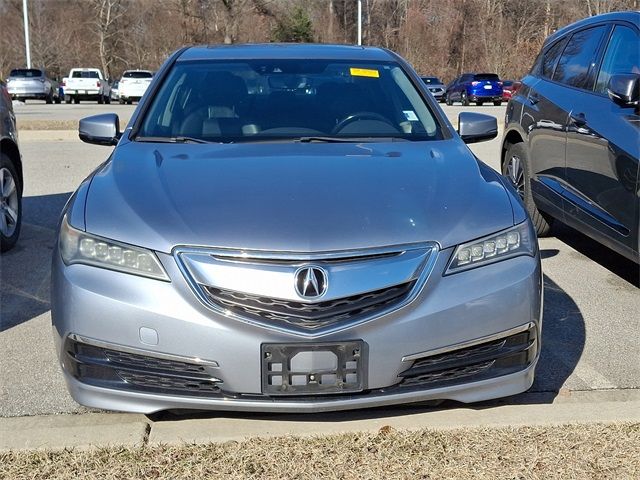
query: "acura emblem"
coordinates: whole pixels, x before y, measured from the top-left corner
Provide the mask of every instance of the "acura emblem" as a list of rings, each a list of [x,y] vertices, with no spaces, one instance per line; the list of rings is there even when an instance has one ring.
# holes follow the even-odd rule
[[[308,299],[312,299],[320,297],[326,293],[328,281],[326,271],[322,268],[315,266],[305,266],[297,270],[295,274],[295,288],[298,295],[303,298]]]

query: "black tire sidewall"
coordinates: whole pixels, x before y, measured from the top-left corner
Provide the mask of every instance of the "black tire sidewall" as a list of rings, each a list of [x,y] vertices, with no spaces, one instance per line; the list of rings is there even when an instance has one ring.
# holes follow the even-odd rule
[[[22,219],[22,183],[14,164],[6,154],[0,152],[0,168],[7,168],[11,173],[14,179],[18,193],[18,218],[15,231],[11,237],[6,237],[0,231],[0,251],[4,252],[12,248],[16,243],[20,234]]]

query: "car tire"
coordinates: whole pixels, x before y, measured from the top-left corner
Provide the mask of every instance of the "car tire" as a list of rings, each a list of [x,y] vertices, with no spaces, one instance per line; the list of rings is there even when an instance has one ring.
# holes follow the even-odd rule
[[[0,251],[4,252],[12,248],[17,242],[20,232],[22,217],[22,187],[14,164],[6,154],[0,152],[0,206],[0,216],[4,217],[0,219]],[[9,216],[8,210],[4,206],[9,206],[13,212],[17,215],[17,219],[10,226],[7,220]],[[7,179],[9,175],[13,181],[13,192],[3,191],[3,188],[10,188]]]
[[[106,104],[110,104],[111,102],[111,98],[109,96],[105,96],[104,99],[104,103]]]
[[[493,102],[494,106],[501,106],[502,102],[500,101],[495,101]]]
[[[65,103],[67,104],[71,104],[72,102],[72,97],[69,95],[65,95],[64,98]]]
[[[52,104],[53,102],[53,93],[54,92],[50,91],[45,99],[47,105],[48,104]]]
[[[131,105],[133,101],[130,99],[128,99],[127,102],[128,105]]]
[[[100,94],[97,100],[98,105],[99,104],[103,104],[104,102],[104,97],[101,95]]]
[[[478,106],[482,106],[484,102],[482,101],[477,101],[476,104]]]
[[[74,104],[80,104],[80,99],[78,97],[74,97],[73,100]]]
[[[469,106],[469,100],[466,93],[464,92],[462,93],[461,94],[461,102],[463,106]]]
[[[551,231],[554,219],[538,210],[533,199],[531,188],[531,173],[528,154],[525,144],[521,142],[511,145],[507,151],[502,166],[502,174],[509,180],[516,190],[521,198],[533,222],[537,235],[541,237],[549,235]]]
[[[445,99],[445,101],[446,105],[451,106],[453,103],[451,99],[449,94],[447,92]]]
[[[54,100],[56,104],[61,104],[61,99],[59,95],[55,97]]]

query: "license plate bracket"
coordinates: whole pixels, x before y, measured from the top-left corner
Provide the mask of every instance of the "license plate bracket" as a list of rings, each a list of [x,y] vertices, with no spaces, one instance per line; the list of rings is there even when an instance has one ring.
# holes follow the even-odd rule
[[[269,396],[350,393],[361,392],[365,388],[366,380],[365,362],[367,357],[366,344],[361,340],[336,343],[311,343],[261,344],[262,372],[262,392]]]

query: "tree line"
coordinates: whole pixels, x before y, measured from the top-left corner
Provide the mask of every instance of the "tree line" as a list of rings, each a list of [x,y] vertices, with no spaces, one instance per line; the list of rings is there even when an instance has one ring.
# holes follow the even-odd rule
[[[32,66],[46,69],[53,76],[65,76],[71,67],[100,67],[109,78],[117,78],[124,70],[137,68],[155,70],[171,52],[184,45],[256,42],[310,42],[355,44],[357,34],[357,0],[28,0]],[[503,78],[521,78],[529,69],[545,38],[554,31],[580,18],[616,10],[638,10],[640,0],[362,0],[363,19],[362,34],[363,44],[381,46],[395,51],[407,59],[422,74],[436,75],[447,82],[462,72],[470,71],[498,73]],[[22,9],[22,0],[0,0],[0,78],[5,78],[12,68],[26,66]]]

